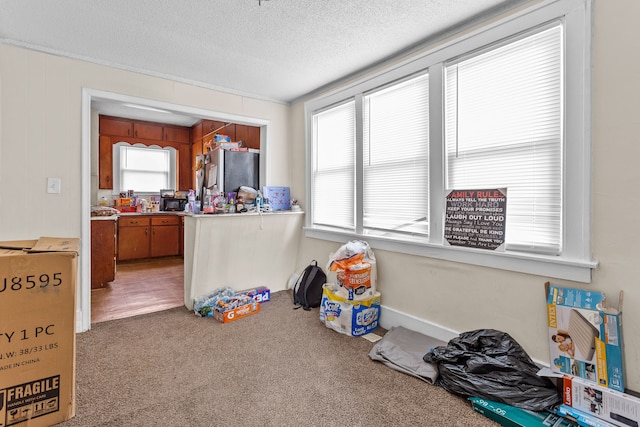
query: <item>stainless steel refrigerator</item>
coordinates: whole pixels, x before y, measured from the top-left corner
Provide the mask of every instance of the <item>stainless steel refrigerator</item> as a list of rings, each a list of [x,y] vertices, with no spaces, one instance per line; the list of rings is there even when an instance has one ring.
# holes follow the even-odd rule
[[[197,156],[197,164],[201,166],[197,171],[196,175],[197,179],[197,194],[201,200],[206,189],[213,189],[216,184],[220,192],[237,192],[241,186],[247,186],[255,189],[259,189],[259,153],[240,151],[235,151],[225,150],[217,148],[206,154]]]

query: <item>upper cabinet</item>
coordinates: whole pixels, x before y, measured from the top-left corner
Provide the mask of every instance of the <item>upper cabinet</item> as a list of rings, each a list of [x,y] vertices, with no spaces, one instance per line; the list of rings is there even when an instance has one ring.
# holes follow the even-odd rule
[[[158,124],[154,124],[146,122],[140,122],[127,119],[106,117],[101,116],[100,123],[100,135],[118,136],[138,138],[159,140],[163,139],[163,126]]]
[[[215,134],[221,135],[225,135],[229,137],[232,141],[236,141],[236,133],[235,131],[236,125],[232,123],[228,123],[219,121],[209,120],[204,120],[201,122],[202,126],[202,134],[203,132],[202,141],[204,147],[210,146],[209,147],[213,146],[213,139]]]
[[[235,128],[235,132],[236,140],[243,142],[243,146],[249,148],[260,149],[260,129],[259,127],[236,124]]]
[[[159,141],[168,141],[188,144],[190,141],[190,128],[188,127],[170,125],[106,116],[100,116],[100,135],[111,136],[118,136],[132,138],[136,138]]]
[[[200,131],[199,127],[197,131],[196,128],[201,126],[202,139],[201,142],[205,147],[214,145],[212,141],[215,134],[224,135],[228,136],[233,141],[242,141],[243,147],[260,149],[260,127],[237,124],[211,120],[203,120],[192,128],[192,134],[194,138],[196,133]],[[191,143],[196,144],[201,141],[193,139]]]
[[[190,132],[189,128],[182,127],[176,126],[164,126],[163,131],[163,139],[166,141],[172,141],[182,143],[190,143]]]
[[[133,122],[133,134],[134,138],[150,139],[157,140],[163,140],[163,127],[162,125],[146,123],[147,122]]]
[[[203,132],[203,123],[202,121],[194,125],[191,129],[191,142],[193,143],[202,142]]]
[[[157,145],[161,147],[174,147],[178,152],[176,169],[177,173],[177,189],[186,190],[191,187],[191,129],[186,127],[107,116],[99,115],[99,180],[99,189],[113,189],[113,167],[112,150],[113,144],[123,141],[133,144],[140,143],[147,145]]]
[[[129,137],[133,137],[133,122],[127,119],[113,118],[108,118],[104,116],[100,116],[99,127],[99,131],[101,135],[122,136]]]

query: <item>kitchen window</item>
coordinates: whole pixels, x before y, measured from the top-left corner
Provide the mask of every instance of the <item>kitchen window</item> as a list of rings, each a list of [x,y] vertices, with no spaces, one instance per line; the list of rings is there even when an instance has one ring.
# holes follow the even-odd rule
[[[308,180],[306,236],[341,242],[351,238],[365,239],[376,248],[587,282],[595,264],[590,258],[590,141],[589,114],[590,0],[559,0],[534,7],[384,71],[306,103]],[[508,188],[505,251],[452,247],[443,240],[445,197],[449,189]]]
[[[157,193],[162,189],[175,188],[176,176],[176,150],[171,147],[162,148],[157,146],[147,146],[140,144],[133,145],[123,142],[113,144],[114,188],[121,192],[132,189],[137,193]]]

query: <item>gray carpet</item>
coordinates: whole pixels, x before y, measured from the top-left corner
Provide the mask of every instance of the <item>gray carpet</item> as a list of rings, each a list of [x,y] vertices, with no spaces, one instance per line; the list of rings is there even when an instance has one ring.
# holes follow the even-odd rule
[[[171,310],[97,324],[90,331],[77,335],[77,377],[76,416],[60,426],[393,426],[494,426],[498,424],[473,411],[468,401],[450,394],[442,389],[373,361],[367,356],[374,344],[362,338],[349,337],[330,330],[320,322],[318,308],[311,311],[294,310],[290,291],[283,291],[272,294],[272,301],[262,304],[261,313],[224,325],[210,318],[199,318],[183,307]]]

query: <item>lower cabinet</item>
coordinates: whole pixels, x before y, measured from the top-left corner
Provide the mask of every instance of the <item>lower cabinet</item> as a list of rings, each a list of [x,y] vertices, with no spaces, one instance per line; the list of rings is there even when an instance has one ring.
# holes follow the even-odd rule
[[[150,247],[151,257],[174,256],[180,254],[180,217],[176,216],[153,216],[151,219],[151,245]]]
[[[150,258],[150,216],[132,216],[120,217],[118,231],[118,261]]]
[[[118,232],[118,261],[141,259],[153,257],[176,256],[181,254],[181,240],[180,231],[181,217],[176,215],[159,215],[137,215],[120,217]]]
[[[115,262],[116,256],[116,219],[91,220],[91,288],[98,288],[109,282],[115,280],[116,266]]]

